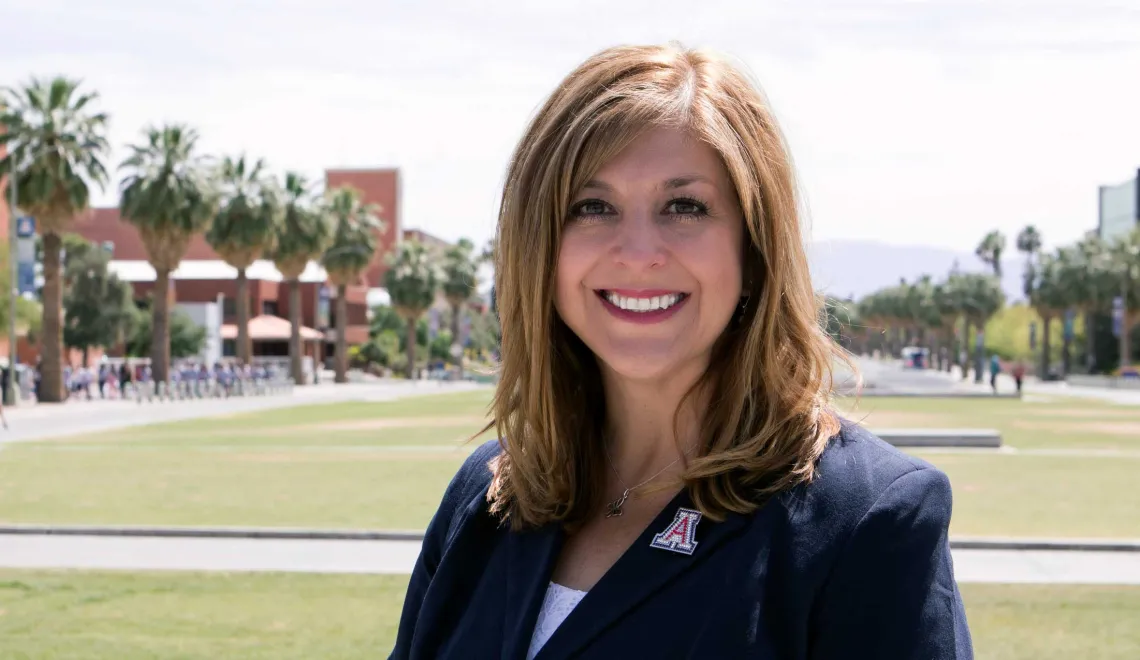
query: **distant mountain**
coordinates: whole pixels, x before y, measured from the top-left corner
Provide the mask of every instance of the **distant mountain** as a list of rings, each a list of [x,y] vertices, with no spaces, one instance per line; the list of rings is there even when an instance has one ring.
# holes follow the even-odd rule
[[[817,241],[809,245],[808,252],[815,287],[838,297],[852,296],[857,299],[881,288],[898,284],[900,277],[910,282],[925,274],[930,274],[936,281],[944,278],[956,262],[961,272],[982,272],[989,269],[971,252],[962,252],[940,247],[895,245],[871,241],[843,240]],[[1002,286],[1009,302],[1022,299],[1023,255],[1010,249],[1002,258],[1003,275]]]

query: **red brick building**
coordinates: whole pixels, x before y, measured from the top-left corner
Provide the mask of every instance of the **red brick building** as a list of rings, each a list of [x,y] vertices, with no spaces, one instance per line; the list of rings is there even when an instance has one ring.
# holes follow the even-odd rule
[[[401,230],[399,173],[397,169],[332,169],[326,171],[326,189],[348,185],[360,191],[362,202],[379,205],[379,215],[384,227],[378,235],[377,257],[365,274],[365,280],[369,287],[383,287],[387,256],[393,252],[401,234]]]
[[[359,191],[363,202],[379,205],[383,228],[379,233],[376,257],[357,286],[349,286],[347,293],[348,313],[346,336],[349,345],[368,341],[368,302],[370,289],[373,301],[387,298],[375,289],[383,286],[387,260],[402,235],[399,171],[394,168],[376,169],[332,169],[326,171],[326,188],[349,185]],[[113,268],[133,286],[137,300],[144,301],[153,290],[154,274],[147,260],[147,254],[137,230],[121,219],[118,207],[91,209],[76,219],[72,231],[97,244],[108,244],[113,250]],[[223,296],[223,324],[235,321],[236,271],[224,264],[201,234],[193,238],[181,266],[172,276],[170,296],[174,303],[209,303]],[[270,262],[260,261],[248,270],[251,317],[266,314],[289,318],[289,305],[287,288]],[[326,331],[325,355],[331,354],[335,331],[335,300],[330,300],[326,308],[321,304],[320,291],[325,281],[324,270],[312,264],[302,277],[301,316],[303,326]],[[0,236],[7,237],[9,216],[6,200],[0,203]],[[7,192],[4,177],[0,177],[0,191]],[[34,351],[28,355],[21,349],[21,358],[34,359]],[[6,339],[0,336],[0,345],[6,355]],[[335,288],[330,287],[330,297],[335,297]]]
[[[348,185],[358,189],[364,202],[378,204],[384,226],[379,236],[376,258],[357,285],[349,287],[347,292],[348,312],[346,339],[350,345],[367,342],[369,329],[367,299],[369,290],[382,286],[387,258],[397,244],[400,233],[398,169],[343,169],[326,171],[326,186],[330,188]],[[94,208],[75,220],[73,231],[96,244],[111,244],[113,251],[114,267],[124,279],[131,282],[138,300],[144,300],[153,290],[154,274],[148,263],[146,250],[136,229],[120,218],[119,208]],[[180,268],[172,274],[171,293],[172,301],[182,303],[206,303],[216,301],[220,293],[223,297],[223,323],[234,323],[237,272],[225,265],[201,235],[194,237]],[[251,317],[266,314],[289,318],[288,294],[279,274],[269,261],[259,261],[248,270]],[[321,285],[325,283],[324,271],[312,264],[302,277],[301,316],[303,326],[320,330],[335,327],[335,300],[329,303],[327,316],[318,313]],[[326,331],[326,350],[330,352],[335,339],[335,331]]]

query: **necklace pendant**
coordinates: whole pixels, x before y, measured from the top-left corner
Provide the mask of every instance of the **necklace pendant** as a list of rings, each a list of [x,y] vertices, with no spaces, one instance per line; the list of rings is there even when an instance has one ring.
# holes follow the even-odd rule
[[[628,498],[629,490],[625,490],[619,498],[607,504],[607,512],[605,517],[608,518],[617,517],[623,515],[622,507]]]

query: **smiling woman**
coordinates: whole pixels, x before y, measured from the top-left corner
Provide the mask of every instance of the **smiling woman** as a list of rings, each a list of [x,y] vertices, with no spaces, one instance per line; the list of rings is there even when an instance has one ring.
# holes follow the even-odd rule
[[[812,658],[969,659],[971,644],[946,542],[951,498],[946,475],[840,419],[829,403],[832,362],[845,356],[823,330],[806,260],[789,157],[769,106],[749,79],[718,55],[669,47],[616,47],[590,58],[562,82],[529,126],[510,164],[498,219],[496,289],[502,334],[502,366],[492,410],[499,438],[475,451],[451,484],[429,528],[409,588],[393,658]]]

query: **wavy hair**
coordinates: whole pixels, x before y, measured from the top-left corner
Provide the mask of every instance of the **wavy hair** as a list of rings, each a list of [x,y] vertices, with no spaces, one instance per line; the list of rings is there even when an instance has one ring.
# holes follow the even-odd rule
[[[494,477],[488,496],[492,511],[517,530],[557,522],[573,527],[602,507],[606,480],[603,428],[606,413],[600,372],[595,356],[561,320],[554,308],[556,266],[563,225],[573,196],[595,172],[646,130],[660,126],[681,128],[716,149],[727,168],[742,209],[745,235],[744,281],[752,284],[744,315],[733,321],[714,344],[711,363],[685,398],[700,394],[707,405],[698,445],[681,478],[699,509],[715,521],[730,512],[749,513],[775,494],[812,479],[818,459],[840,424],[827,403],[832,386],[832,359],[848,359],[821,327],[822,300],[813,292],[800,224],[793,167],[781,133],[764,96],[742,71],[714,53],[670,46],[617,46],[591,57],[564,79],[530,123],[510,162],[502,197],[496,238],[495,283],[501,330],[500,376],[490,413],[503,450],[491,465]]]

